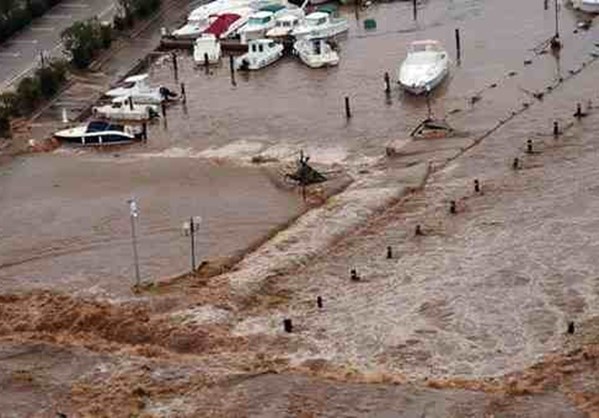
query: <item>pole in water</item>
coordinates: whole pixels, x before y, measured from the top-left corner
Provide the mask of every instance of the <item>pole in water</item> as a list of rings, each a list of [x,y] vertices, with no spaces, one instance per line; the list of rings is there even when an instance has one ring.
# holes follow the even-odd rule
[[[422,229],[420,224],[417,224],[415,230],[415,234],[416,236],[420,236],[423,235]]]
[[[128,101],[130,110],[133,111],[134,109],[133,97],[131,96],[129,96]]]
[[[195,259],[195,228],[194,219],[192,216],[190,219],[189,229],[191,241],[191,272],[193,273],[195,270],[195,264],[196,266]]]
[[[204,64],[206,67],[206,71],[208,71],[209,63],[209,58],[208,53],[204,53]]]
[[[283,322],[284,331],[287,333],[292,333],[293,329],[292,320],[290,319],[284,319]]]
[[[574,334],[575,332],[575,325],[573,321],[569,321],[571,322],[568,322],[568,326],[567,331],[568,334]]]
[[[321,296],[318,296],[316,301],[317,303],[317,307],[320,309],[324,308],[323,307],[323,300]]]
[[[577,103],[577,108],[575,113],[574,116],[579,119],[583,117],[584,115],[582,111],[582,108],[580,103]]]
[[[175,52],[172,53],[173,68],[175,75],[176,78],[178,74],[178,65],[177,56]]]
[[[45,61],[44,52],[42,51],[40,51],[40,64],[43,69],[45,65]]]
[[[347,95],[345,98],[345,108],[346,118],[348,118],[348,119],[352,117],[350,105],[350,99]]]
[[[387,93],[387,94],[391,92],[390,79],[389,73],[387,72],[386,71],[384,75],[385,89],[385,93]]]
[[[559,135],[559,125],[557,121],[554,121],[553,124],[553,133],[554,137],[558,137]]]
[[[548,0],[544,0],[544,10],[548,10]]]
[[[390,246],[387,247],[386,258],[388,259],[392,259],[393,257],[392,247]]]
[[[474,182],[474,191],[477,193],[481,192],[480,191],[480,183],[478,179],[475,179]]]
[[[512,168],[515,170],[519,169],[520,163],[519,158],[515,157],[512,164]]]
[[[166,104],[163,100],[161,103],[161,112],[163,117],[166,118]]]
[[[413,20],[417,20],[417,0],[413,0]]]
[[[148,137],[147,132],[147,122],[143,122],[142,127],[142,138],[144,142],[147,141]]]
[[[136,220],[139,214],[136,202],[133,198],[128,201],[130,208],[130,217],[131,225],[132,241],[134,257],[134,262],[136,282],[136,287],[139,287],[140,283],[140,274],[138,254],[137,248],[136,225]]]
[[[185,85],[186,84],[182,83],[180,85],[181,94],[181,98],[183,103],[186,103],[186,94]]]
[[[236,85],[235,76],[234,58],[233,55],[230,55],[229,58],[230,68],[231,82],[234,87]]]
[[[360,278],[357,273],[356,269],[351,269],[350,274],[350,279],[353,281],[359,281],[360,279]]]
[[[457,208],[456,203],[453,199],[450,203],[450,213],[452,214],[456,214],[457,212]]]
[[[531,139],[528,139],[527,142],[527,153],[531,154],[533,151],[533,143]]]
[[[457,59],[457,63],[460,64],[461,62],[461,44],[460,31],[457,27],[455,30],[455,33],[456,49]]]

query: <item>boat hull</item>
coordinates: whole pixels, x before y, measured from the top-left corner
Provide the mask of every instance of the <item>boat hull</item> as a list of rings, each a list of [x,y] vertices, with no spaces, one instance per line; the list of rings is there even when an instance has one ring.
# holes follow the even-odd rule
[[[595,14],[599,14],[599,1],[589,1],[583,0],[578,2],[577,8],[582,11],[588,13]]]
[[[118,145],[129,144],[138,141],[140,138],[122,133],[116,132],[105,132],[98,135],[65,136],[58,133],[53,136],[62,142],[64,142],[75,145],[86,146],[97,146]]]
[[[399,82],[403,89],[415,95],[421,95],[433,90],[435,88],[442,82],[449,73],[448,68],[445,68],[433,77],[417,85],[406,83],[400,80]]]

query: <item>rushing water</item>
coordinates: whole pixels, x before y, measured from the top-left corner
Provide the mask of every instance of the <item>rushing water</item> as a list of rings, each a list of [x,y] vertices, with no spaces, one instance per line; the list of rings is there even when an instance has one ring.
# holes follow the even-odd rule
[[[554,11],[544,11],[542,1],[431,0],[419,6],[418,20],[413,22],[411,4],[401,2],[376,5],[355,15],[353,9],[341,10],[351,21],[350,33],[339,41],[341,61],[338,68],[311,70],[289,56],[266,69],[250,74],[236,74],[236,85],[231,84],[227,61],[207,72],[194,67],[190,56],[180,57],[177,82],[168,60],[159,60],[149,69],[154,83],[172,86],[185,82],[188,102],[171,106],[166,119],[151,126],[149,143],[104,153],[61,149],[51,154],[19,158],[0,168],[0,284],[6,289],[39,287],[122,294],[131,282],[133,274],[130,228],[126,200],[135,195],[141,208],[138,230],[142,277],[156,278],[184,272],[189,266],[189,240],[181,234],[181,223],[191,215],[200,215],[205,219],[198,237],[198,258],[221,257],[242,249],[299,211],[302,206],[296,194],[277,189],[263,172],[246,164],[250,157],[263,154],[290,160],[303,148],[318,162],[357,167],[381,155],[389,141],[408,139],[409,132],[427,113],[426,100],[403,95],[395,85],[389,97],[383,93],[383,73],[389,71],[393,80],[410,41],[425,38],[441,40],[454,60],[451,77],[432,96],[433,113],[445,117],[459,129],[474,133],[493,127],[499,117],[530,98],[523,90],[535,90],[587,59],[596,31],[573,33],[577,16],[565,7],[560,14],[565,47],[558,61],[551,54],[535,55],[532,49],[554,33]],[[462,61],[455,61],[454,32],[459,27],[462,38]],[[344,117],[343,96],[351,97],[353,116],[349,121]],[[363,30],[364,18],[373,18],[378,22],[376,31]],[[471,104],[474,95],[481,100]]]

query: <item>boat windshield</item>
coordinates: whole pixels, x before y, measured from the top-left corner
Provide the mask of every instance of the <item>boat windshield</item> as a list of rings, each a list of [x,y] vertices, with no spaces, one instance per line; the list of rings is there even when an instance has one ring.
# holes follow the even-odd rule
[[[437,53],[425,51],[426,52],[411,53],[408,55],[405,62],[410,65],[425,65],[433,63],[436,58],[437,60]]]
[[[110,131],[114,131],[123,132],[124,130],[124,129],[123,125],[113,124],[109,124],[106,129],[106,130]]]
[[[440,50],[439,46],[437,44],[431,43],[415,43],[411,45],[410,46],[410,52],[439,52]]]
[[[261,18],[255,17],[251,17],[248,21],[248,25],[261,25],[269,22],[270,18],[268,17],[259,17]]]
[[[318,26],[326,23],[326,17],[320,17],[322,18],[314,19],[308,19],[307,22],[308,26]]]
[[[93,121],[88,124],[86,131],[86,133],[98,132],[105,131],[109,125],[107,122],[101,121]]]

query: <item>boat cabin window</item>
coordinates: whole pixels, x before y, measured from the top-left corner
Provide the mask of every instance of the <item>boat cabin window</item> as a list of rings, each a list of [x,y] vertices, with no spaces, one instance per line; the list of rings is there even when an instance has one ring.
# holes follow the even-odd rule
[[[107,126],[106,130],[111,131],[116,131],[123,132],[124,130],[124,126],[122,125],[115,124],[111,124]]]
[[[120,102],[115,102],[112,104],[112,108],[116,108],[117,109],[122,108],[122,105],[124,105]]]
[[[270,42],[268,45],[269,48],[273,48],[275,46],[275,42]]]
[[[256,44],[252,44],[251,47],[251,52],[257,52],[257,46]]]
[[[132,81],[128,82],[123,82],[120,86],[120,87],[129,89],[130,88],[134,87],[136,83]]]
[[[326,23],[327,19],[326,17],[321,17],[317,19],[309,19],[308,21],[308,25],[311,26],[317,26],[322,25]]]
[[[263,44],[259,44],[258,47],[259,52],[264,52],[264,46]]]
[[[260,17],[262,18],[254,17],[249,19],[248,24],[253,25],[261,25],[267,23],[271,20],[271,17],[269,16],[265,16],[267,17]]]
[[[96,132],[100,132],[106,130],[108,123],[103,121],[93,121],[88,124],[86,131],[87,133]]]

